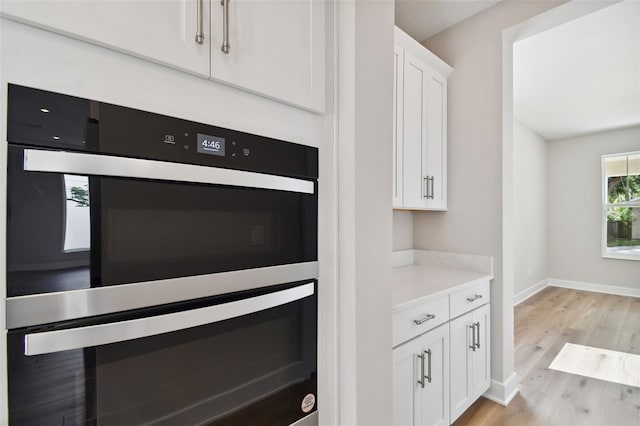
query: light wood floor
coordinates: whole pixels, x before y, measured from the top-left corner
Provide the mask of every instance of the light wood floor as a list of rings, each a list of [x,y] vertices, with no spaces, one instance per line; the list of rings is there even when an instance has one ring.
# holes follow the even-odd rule
[[[515,307],[515,363],[520,382],[520,392],[508,406],[504,407],[482,398],[477,402],[455,422],[454,426],[475,425],[606,426],[630,425],[640,426],[640,388],[579,376],[548,369],[549,365],[566,342],[602,348],[636,354],[640,354],[640,298],[625,297],[549,287]]]

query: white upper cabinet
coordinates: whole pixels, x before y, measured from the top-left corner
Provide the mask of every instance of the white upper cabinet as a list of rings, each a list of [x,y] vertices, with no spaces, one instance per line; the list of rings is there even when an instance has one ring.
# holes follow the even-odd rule
[[[35,0],[1,0],[0,11],[3,17],[60,33],[233,86],[315,112],[323,112],[325,108],[325,4],[323,0],[226,0],[221,4],[220,0],[181,0],[159,1],[138,0],[120,1],[95,0],[73,1]],[[221,48],[226,37],[229,47],[226,54]],[[203,36],[196,40],[198,33]]]
[[[32,25],[137,56],[181,70],[205,77],[209,76],[209,44],[198,44],[195,39],[199,24],[198,17],[198,2],[194,0],[155,1],[120,1],[90,0],[78,1],[2,0],[0,6],[2,16]],[[202,3],[202,28],[206,38],[209,33],[209,1]]]
[[[417,210],[447,210],[447,141],[446,137],[447,85],[447,77],[452,69],[438,58],[402,31],[396,27],[395,32],[395,49],[396,63],[403,65],[397,69],[394,87],[395,95],[394,172],[394,208]]]
[[[403,72],[404,50],[396,45],[394,49],[394,96],[393,125],[394,129],[393,138],[393,207],[402,207],[403,199],[403,183],[402,179],[403,173],[402,131],[403,115]]]
[[[325,16],[325,3],[321,0],[231,0],[226,2],[228,22],[225,32],[225,6],[214,0],[211,4],[211,30],[211,78],[220,81],[315,111],[324,110],[325,50],[324,36]],[[223,53],[224,33],[228,33],[228,53]]]
[[[419,60],[405,50],[404,59],[403,133],[403,202],[402,207],[412,209],[426,208],[427,194],[426,156],[427,152],[427,124],[426,115],[427,97],[426,84],[429,78],[429,70],[425,63]]]

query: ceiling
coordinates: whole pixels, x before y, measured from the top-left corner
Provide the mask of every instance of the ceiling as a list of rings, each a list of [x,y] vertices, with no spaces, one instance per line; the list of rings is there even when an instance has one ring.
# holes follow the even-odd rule
[[[514,44],[514,116],[547,140],[557,139],[640,124],[640,0],[626,0]],[[495,5],[502,0],[395,0],[395,23],[416,40],[422,41]]]
[[[500,0],[395,0],[395,24],[416,40],[421,42],[438,33],[467,19],[500,2]]]
[[[516,43],[514,47],[514,116],[547,140],[557,139],[640,124],[640,1],[628,0],[613,5]]]

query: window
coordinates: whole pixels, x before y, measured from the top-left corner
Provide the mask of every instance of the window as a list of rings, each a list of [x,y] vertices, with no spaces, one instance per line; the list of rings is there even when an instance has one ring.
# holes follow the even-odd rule
[[[66,198],[65,203],[65,225],[64,248],[65,252],[88,250],[90,247],[90,214],[89,201],[88,176],[64,175],[65,193]]]
[[[640,260],[640,151],[631,153],[606,155],[602,157],[603,182],[603,257],[623,259]]]

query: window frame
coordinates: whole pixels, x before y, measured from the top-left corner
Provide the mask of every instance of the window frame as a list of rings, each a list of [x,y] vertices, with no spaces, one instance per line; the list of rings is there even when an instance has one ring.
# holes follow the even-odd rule
[[[608,203],[608,178],[606,172],[606,162],[607,158],[618,157],[640,155],[640,151],[632,151],[630,152],[626,152],[602,155],[601,158],[601,219],[602,237],[601,242],[602,258],[625,260],[631,260],[640,261],[640,254],[616,254],[608,251],[607,240],[607,210],[611,207],[629,207],[640,208],[640,203],[621,206],[619,203]]]

